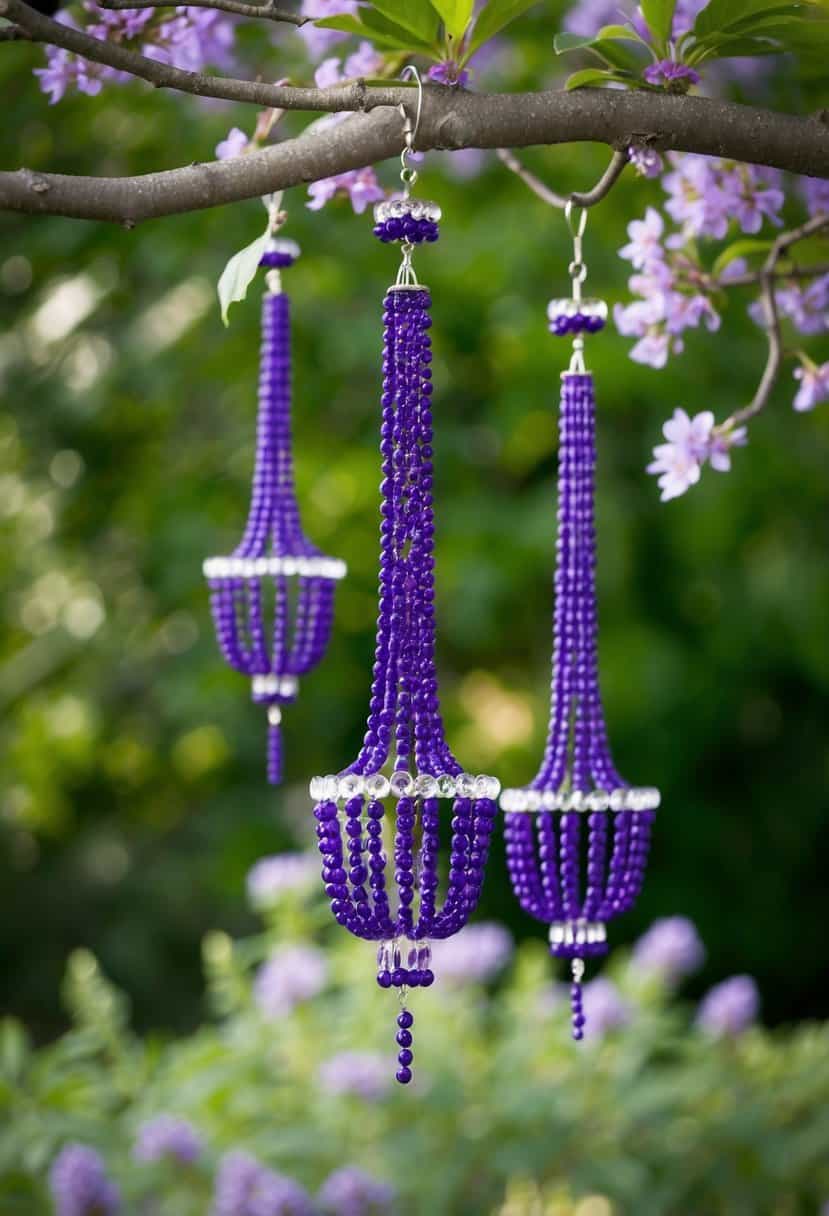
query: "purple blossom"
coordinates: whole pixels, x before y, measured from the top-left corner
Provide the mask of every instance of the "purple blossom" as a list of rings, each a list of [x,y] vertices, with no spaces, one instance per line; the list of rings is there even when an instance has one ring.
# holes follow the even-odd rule
[[[330,1094],[341,1095],[354,1095],[366,1101],[375,1101],[384,1096],[390,1085],[390,1072],[387,1060],[378,1053],[366,1051],[350,1051],[339,1053],[325,1059],[318,1070],[318,1078],[321,1088]]]
[[[708,447],[708,462],[715,471],[722,472],[730,472],[731,464],[730,448],[741,446],[745,446],[747,442],[747,428],[743,426],[724,431],[715,430],[711,436]]]
[[[829,180],[803,176],[798,179],[798,188],[810,215],[829,213]]]
[[[707,4],[709,0],[677,0],[674,12],[672,28],[672,38],[675,40],[691,30],[699,13]]]
[[[449,175],[461,181],[466,181],[479,175],[483,170],[487,162],[488,154],[485,150],[480,149],[466,148],[444,153],[444,165]]]
[[[316,884],[319,873],[319,862],[309,853],[284,853],[262,858],[253,865],[247,875],[246,884],[248,897],[254,908],[264,908],[275,904],[285,893],[303,891]]]
[[[319,949],[311,946],[286,945],[279,948],[259,970],[254,981],[253,992],[254,1001],[264,1016],[269,1019],[275,1019],[289,1014],[296,1005],[317,996],[326,985],[328,968],[325,956]]]
[[[658,919],[637,942],[632,955],[634,964],[643,972],[658,975],[667,982],[675,982],[697,969],[705,959],[705,949],[694,924],[687,918],[680,916]]]
[[[817,405],[829,398],[829,360],[819,366],[812,363],[805,363],[795,369],[794,377],[801,382],[793,402],[793,406],[796,411],[803,412],[813,409]]]
[[[358,0],[303,0],[300,11],[301,15],[309,19],[298,31],[305,44],[310,57],[315,60],[320,58],[334,45],[346,39],[348,35],[339,31],[321,28],[313,23],[314,21],[343,15],[356,16],[359,10]]]
[[[264,1166],[252,1155],[239,1151],[234,1151],[225,1155],[219,1163],[214,1192],[212,1216],[313,1216],[313,1205],[307,1192],[295,1181]]]
[[[340,192],[348,195],[355,214],[362,214],[370,204],[383,199],[385,194],[377,179],[374,169],[370,166],[363,169],[350,171],[314,182],[309,187],[310,201],[306,204],[310,210],[319,210]]]
[[[691,236],[709,236],[721,239],[726,235],[730,220],[735,219],[742,231],[753,234],[759,231],[766,217],[777,226],[782,222],[779,213],[784,201],[779,175],[764,168],[690,154],[671,154],[670,159],[674,169],[663,178],[663,187],[670,196],[665,207],[673,219],[682,226],[682,233],[672,239],[673,246],[679,246]]]
[[[504,967],[511,957],[514,947],[510,933],[500,924],[490,922],[466,926],[459,933],[448,939],[436,941],[432,944],[432,964],[436,978],[458,984],[471,983],[485,983]]]
[[[34,74],[39,77],[41,90],[48,95],[50,104],[57,104],[72,87],[84,95],[95,96],[99,94],[106,80],[115,80],[121,78],[122,74],[104,65],[95,64],[62,48],[45,46],[46,68],[34,68]],[[66,12],[60,12],[56,18],[60,23],[74,29],[79,28],[76,22]]]
[[[242,155],[248,147],[249,142],[248,135],[238,127],[232,127],[226,137],[216,145],[215,152],[216,157],[220,160],[234,158]]]
[[[654,149],[640,145],[633,145],[628,150],[628,157],[637,174],[648,179],[652,179],[660,176],[664,168],[664,164],[661,154]]]
[[[50,1190],[54,1199],[56,1216],[113,1216],[120,1210],[120,1196],[117,1186],[107,1178],[104,1162],[101,1157],[93,1148],[77,1143],[71,1143],[64,1147],[53,1162],[49,1177]]]
[[[779,316],[789,319],[800,332],[809,335],[819,334],[829,330],[829,273],[817,277],[804,288],[793,282],[775,289],[775,299]],[[768,325],[764,300],[761,296],[748,307],[749,314],[756,323],[764,328]]]
[[[459,67],[455,60],[450,59],[432,65],[428,72],[428,79],[434,82],[449,86],[460,87],[465,87],[469,79],[469,72]]]
[[[346,79],[365,77],[370,77],[377,74],[383,66],[384,61],[383,57],[371,43],[364,40],[359,45],[358,49],[346,58],[344,65],[344,75]]]
[[[175,9],[175,16],[159,25],[156,45],[144,47],[145,53],[159,61],[168,63],[183,70],[199,72],[209,65],[227,69],[233,64],[232,52],[235,35],[234,22],[225,14],[215,10],[183,6]]]
[[[711,988],[698,1007],[696,1022],[698,1026],[714,1036],[737,1036],[756,1020],[759,1007],[759,993],[754,979],[748,975],[736,975]]]
[[[663,425],[663,434],[668,442],[654,448],[654,461],[647,466],[647,472],[659,475],[659,485],[663,502],[679,496],[699,480],[702,463],[706,457],[711,434],[714,424],[714,414],[706,410],[691,419],[685,410],[677,408],[672,418]]]
[[[630,261],[635,268],[642,269],[648,267],[654,262],[662,262],[665,256],[661,242],[664,230],[664,221],[662,216],[654,207],[647,207],[644,220],[634,220],[628,224],[627,231],[631,241],[619,251],[619,256]]]
[[[136,1160],[149,1163],[167,1159],[171,1159],[181,1164],[189,1165],[199,1160],[204,1148],[203,1139],[190,1122],[167,1114],[162,1114],[141,1125],[133,1151],[133,1155]]]
[[[605,1036],[608,1032],[622,1027],[630,1021],[630,1010],[615,984],[605,977],[598,977],[583,986],[583,1009],[585,1020],[585,1039],[599,1040]]]
[[[669,59],[665,59],[649,65],[645,68],[642,74],[646,82],[654,86],[663,86],[672,92],[686,93],[691,86],[700,83],[701,79],[699,73],[687,65]]]
[[[389,1184],[378,1180],[357,1167],[343,1167],[333,1172],[322,1185],[317,1198],[322,1210],[332,1216],[379,1216],[390,1211],[395,1198],[395,1189]]]
[[[109,10],[102,8],[93,0],[86,0],[83,7],[90,16],[95,17],[96,21],[87,23],[86,30],[92,36],[100,39],[119,42],[132,39],[142,33],[147,25],[155,16],[156,10],[152,8],[139,8],[131,10]]]

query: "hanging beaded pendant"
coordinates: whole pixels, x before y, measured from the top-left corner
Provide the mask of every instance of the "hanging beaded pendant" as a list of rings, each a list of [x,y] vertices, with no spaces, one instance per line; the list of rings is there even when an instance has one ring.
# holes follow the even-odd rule
[[[324,654],[331,634],[335,583],[346,574],[345,562],[324,555],[303,533],[294,485],[290,416],[291,397],[290,304],[282,289],[280,272],[293,264],[300,252],[296,243],[272,237],[259,264],[267,269],[263,306],[256,453],[251,506],[242,540],[229,556],[207,558],[203,567],[210,591],[211,607],[219,646],[228,664],[251,678],[253,701],[268,708],[268,781],[278,785],[282,776],[282,746],[280,728],[283,705],[296,699],[299,678],[317,666]]]
[[[446,939],[464,927],[480,896],[500,785],[495,777],[464,773],[445,742],[435,667],[435,641],[432,476],[432,391],[429,289],[418,283],[410,260],[415,244],[437,240],[440,211],[436,204],[412,202],[407,196],[375,208],[375,233],[382,242],[400,241],[403,259],[398,279],[385,296],[381,452],[382,459],[379,596],[375,659],[367,728],[359,757],[338,776],[314,777],[310,784],[323,863],[322,875],[335,919],[356,936],[379,943],[377,981],[381,988],[398,988],[401,1010],[398,1019],[398,1082],[412,1081],[412,1014],[405,1005],[409,989],[432,985],[430,939]],[[451,838],[447,886],[442,905],[438,901],[441,807],[451,802]],[[389,871],[393,873],[397,907],[391,907]]]
[[[594,380],[583,364],[584,334],[598,332],[605,324],[608,309],[604,301],[582,298],[581,285],[587,275],[580,248],[587,214],[583,209],[574,227],[569,205],[567,215],[574,241],[571,299],[551,301],[548,311],[551,333],[573,337],[573,355],[569,370],[562,375],[559,456],[554,628],[550,718],[546,750],[540,771],[528,788],[504,790],[499,801],[505,817],[507,863],[513,889],[524,911],[549,925],[550,952],[572,962],[571,1002],[573,1038],[582,1039],[584,1024],[581,987],[585,959],[607,952],[606,922],[631,908],[641,888],[659,792],[652,788],[632,788],[619,774],[611,757],[599,687],[597,655],[596,549],[594,513],[595,431]]]

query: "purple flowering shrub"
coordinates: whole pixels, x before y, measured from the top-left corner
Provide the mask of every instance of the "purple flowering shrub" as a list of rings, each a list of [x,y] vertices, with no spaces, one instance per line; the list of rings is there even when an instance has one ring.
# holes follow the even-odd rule
[[[169,1042],[142,1041],[129,1030],[124,1003],[88,953],[71,956],[65,992],[76,1025],[61,1041],[34,1051],[12,1021],[0,1028],[0,1205],[26,1187],[31,1216],[127,1216],[138,1212],[201,1216],[457,1216],[473,1211],[523,1212],[515,1197],[527,1192],[572,1198],[600,1193],[620,1211],[642,1209],[656,1185],[671,1212],[765,1210],[766,1195],[786,1195],[812,1211],[829,1195],[826,1150],[820,1120],[829,1086],[829,1055],[822,1026],[770,1034],[759,1025],[760,997],[751,976],[722,977],[698,1003],[682,999],[679,986],[704,964],[705,948],[693,923],[679,915],[656,921],[629,950],[621,949],[585,977],[586,1037],[577,1045],[570,1037],[567,995],[540,940],[517,947],[497,923],[474,922],[447,950],[435,952],[436,984],[416,995],[418,1072],[409,1094],[394,1085],[393,1010],[378,994],[365,944],[333,931],[321,913],[320,891],[306,883],[301,855],[264,859],[249,872],[248,890],[268,916],[264,933],[244,941],[213,932],[205,942],[206,976],[216,1017],[189,1037]],[[738,1165],[748,1153],[755,1163],[748,1181]],[[280,969],[263,986],[262,973],[276,960]],[[623,1166],[635,1146],[635,1178]],[[723,1170],[709,1170],[713,1152]]]

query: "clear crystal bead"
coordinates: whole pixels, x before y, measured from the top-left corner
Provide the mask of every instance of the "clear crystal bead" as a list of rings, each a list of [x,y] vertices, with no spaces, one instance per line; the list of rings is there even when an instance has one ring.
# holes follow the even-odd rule
[[[525,795],[526,801],[526,810],[533,812],[540,810],[542,799],[541,792],[537,790],[528,790]]]
[[[414,782],[412,776],[404,770],[398,770],[392,774],[390,781],[390,788],[393,795],[398,798],[411,796],[414,788]]]
[[[363,780],[361,776],[351,773],[340,778],[339,787],[340,796],[345,799],[349,799],[356,796],[362,792],[363,784]]]
[[[390,963],[391,957],[389,944],[382,941],[378,948],[377,955],[378,970],[390,970]]]
[[[339,784],[338,778],[334,775],[326,775],[323,779],[323,792],[322,796],[324,800],[338,800]]]
[[[611,791],[609,798],[609,806],[612,811],[618,811],[622,810],[625,804],[626,791],[623,787]]]
[[[422,944],[419,948],[417,954],[417,966],[421,969],[425,969],[430,967],[432,953],[429,944]]]
[[[434,797],[438,791],[438,782],[434,777],[428,774],[420,774],[416,779],[414,785],[415,793],[420,796],[426,798]]]
[[[323,800],[325,793],[324,777],[320,776],[311,777],[309,784],[309,793],[312,800],[316,802]]]
[[[365,787],[367,792],[372,798],[381,799],[389,795],[390,789],[390,784],[387,778],[381,773],[375,773],[365,779]]]
[[[459,797],[472,797],[475,792],[475,778],[473,775],[463,772],[456,779],[456,792]]]
[[[418,949],[416,945],[411,945],[408,950],[407,955],[407,968],[411,970],[417,968],[418,962]]]
[[[449,774],[442,774],[437,779],[437,787],[439,796],[444,798],[453,797],[456,791],[456,783],[454,778]]]

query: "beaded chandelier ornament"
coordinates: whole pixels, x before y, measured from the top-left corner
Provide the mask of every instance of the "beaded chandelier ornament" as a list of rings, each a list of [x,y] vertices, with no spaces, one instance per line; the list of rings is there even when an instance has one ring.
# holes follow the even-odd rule
[[[396,281],[385,296],[381,452],[382,461],[379,596],[375,659],[367,728],[359,757],[338,776],[314,777],[311,782],[324,883],[335,919],[356,936],[379,943],[377,984],[399,990],[397,1080],[404,1085],[412,1081],[412,1014],[407,1007],[408,990],[433,984],[429,939],[447,939],[463,926],[479,900],[500,785],[495,777],[464,773],[446,743],[436,680],[433,551],[430,293],[417,279],[411,261],[415,245],[437,240],[440,209],[436,204],[412,201],[409,194],[417,175],[408,163],[415,142],[411,124],[401,106],[406,125],[402,164],[403,198],[376,205],[374,234],[384,243],[401,242],[402,262]],[[441,818],[451,819],[448,879],[443,903],[438,900]],[[392,875],[398,907],[392,908],[389,888]],[[440,813],[449,800],[452,814]]]
[[[229,556],[211,557],[204,562],[217,638],[224,657],[231,666],[251,678],[253,701],[268,707],[268,781],[278,785],[282,776],[282,746],[280,730],[282,706],[296,699],[299,679],[321,661],[331,635],[335,583],[347,573],[343,561],[325,556],[303,533],[294,485],[290,414],[291,396],[290,307],[288,296],[282,291],[281,271],[291,266],[301,252],[294,242],[274,236],[284,216],[270,199],[270,238],[259,264],[267,270],[263,303],[256,455],[251,504],[243,538]]]
[[[572,203],[567,203],[566,216],[575,247],[569,270],[573,296],[549,302],[549,328],[554,335],[573,337],[573,353],[568,371],[562,374],[554,622],[550,718],[546,750],[539,773],[527,788],[504,790],[499,801],[505,817],[507,863],[513,889],[524,911],[548,925],[551,954],[571,960],[572,1037],[583,1038],[582,981],[586,959],[607,952],[606,922],[631,908],[641,888],[653,821],[661,797],[655,788],[632,788],[617,772],[610,752],[599,687],[597,656],[596,550],[594,517],[595,401],[593,380],[584,363],[584,335],[602,330],[608,313],[604,300],[581,298],[587,272],[581,253],[587,213],[583,208],[574,221]]]

